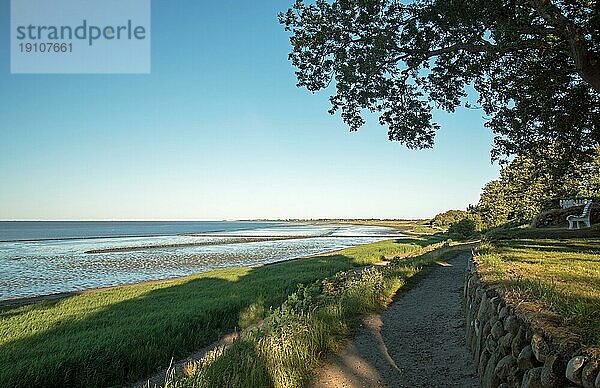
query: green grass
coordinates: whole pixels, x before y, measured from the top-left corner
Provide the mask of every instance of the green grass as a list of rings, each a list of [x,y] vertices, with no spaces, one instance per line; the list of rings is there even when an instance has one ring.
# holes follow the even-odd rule
[[[600,238],[586,239],[528,239],[506,240],[484,243],[481,250],[481,265],[479,269],[484,281],[496,284],[511,298],[540,303],[547,309],[559,315],[563,320],[562,324],[569,327],[579,335],[586,346],[600,347]]]
[[[240,341],[225,349],[217,349],[204,360],[187,366],[183,373],[171,375],[165,383],[165,388],[236,387],[286,387],[307,385],[322,360],[327,354],[338,350],[364,316],[374,312],[391,302],[390,297],[400,289],[404,290],[414,284],[414,280],[424,275],[437,262],[459,250],[466,250],[467,246],[448,247],[439,243],[429,248],[429,252],[413,257],[396,259],[386,267],[374,266],[360,272],[353,271],[339,273],[327,279],[306,286],[302,286],[277,309],[270,313],[262,327],[243,336]]]
[[[354,263],[361,265],[366,265],[371,264],[376,260],[384,261],[392,259],[396,257],[403,257],[420,249],[432,244],[439,243],[447,238],[443,235],[425,235],[421,236],[411,236],[406,238],[391,240],[387,240],[376,243],[347,248],[342,251],[344,256],[348,258]]]
[[[340,251],[333,255],[326,255],[261,267],[220,270],[184,277],[173,281],[125,286],[17,307],[0,309],[0,387],[35,386],[103,386],[127,383],[149,375],[160,367],[166,367],[172,358],[177,360],[210,343],[238,327],[244,327],[262,319],[271,306],[278,306],[294,291],[299,283],[309,283],[357,266],[380,261],[382,254],[403,254],[427,244],[427,239],[386,241]]]

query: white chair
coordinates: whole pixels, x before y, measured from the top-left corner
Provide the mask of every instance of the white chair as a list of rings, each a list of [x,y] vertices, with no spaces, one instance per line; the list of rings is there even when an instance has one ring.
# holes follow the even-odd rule
[[[581,215],[570,215],[566,218],[569,224],[568,229],[573,229],[574,224],[578,230],[579,228],[579,222],[583,222],[587,228],[591,226],[590,217],[592,201],[590,199],[584,207]]]

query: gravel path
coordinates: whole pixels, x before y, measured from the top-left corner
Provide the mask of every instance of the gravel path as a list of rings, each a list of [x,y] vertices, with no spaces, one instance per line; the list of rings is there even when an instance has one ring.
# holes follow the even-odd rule
[[[442,264],[425,278],[420,281],[413,289],[402,295],[382,314],[369,317],[360,328],[357,334],[340,353],[330,358],[314,383],[313,387],[377,387],[381,386],[400,387],[479,387],[474,365],[466,348],[461,303],[461,295],[465,271],[469,256],[462,254]]]

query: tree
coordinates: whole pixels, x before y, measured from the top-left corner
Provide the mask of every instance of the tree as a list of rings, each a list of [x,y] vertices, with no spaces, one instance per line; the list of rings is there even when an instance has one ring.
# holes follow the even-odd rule
[[[468,213],[467,211],[461,210],[450,210],[436,215],[432,221],[433,225],[437,227],[444,228],[448,228],[453,224],[457,222],[466,218]]]
[[[598,0],[417,0],[407,4],[394,0],[318,0],[313,5],[297,0],[291,9],[279,15],[280,21],[291,34],[292,50],[289,57],[297,70],[298,85],[314,92],[328,88],[333,83],[336,91],[330,97],[332,115],[338,112],[351,131],[357,130],[366,122],[362,115],[366,111],[378,114],[380,124],[388,127],[388,139],[399,141],[410,148],[427,148],[432,146],[439,125],[432,120],[432,109],[437,108],[452,112],[459,106],[474,106],[468,99],[467,89],[473,85],[478,94],[477,103],[489,117],[486,124],[496,135],[492,157],[500,160],[518,154],[524,155],[551,147],[565,158],[588,158],[600,142],[600,8]]]
[[[506,199],[504,187],[501,182],[497,180],[493,180],[484,186],[476,211],[481,216],[483,227],[483,229],[490,229],[505,224],[509,219],[509,215],[510,209]]]
[[[477,230],[476,228],[476,224],[474,220],[469,218],[465,218],[453,224],[452,224],[448,230],[448,234],[453,238],[461,239],[465,239],[471,237],[475,234]]]
[[[559,198],[596,198],[600,196],[600,150],[596,150],[591,161],[583,162],[575,159],[564,163],[567,167],[566,173],[556,176],[554,168],[547,162],[549,155],[544,159],[533,158],[528,156],[518,156],[510,163],[501,169],[500,178],[488,183],[484,188],[477,206],[475,210],[481,217],[484,229],[499,226],[509,221],[529,221],[542,211],[558,206]]]

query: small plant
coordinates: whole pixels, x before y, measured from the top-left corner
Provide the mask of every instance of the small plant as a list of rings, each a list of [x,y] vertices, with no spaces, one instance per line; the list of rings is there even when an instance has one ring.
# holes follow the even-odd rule
[[[257,323],[265,317],[266,310],[265,309],[265,302],[264,297],[259,297],[257,301],[250,304],[247,308],[240,312],[238,323],[240,328],[244,329],[253,325]]]

